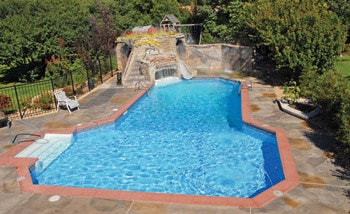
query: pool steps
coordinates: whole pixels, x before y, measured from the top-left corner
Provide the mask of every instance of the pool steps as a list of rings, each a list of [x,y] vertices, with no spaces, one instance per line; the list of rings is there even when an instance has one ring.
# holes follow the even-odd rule
[[[39,135],[28,133],[24,133],[18,134],[14,136],[12,136],[11,128],[13,123],[13,122],[20,123],[24,125],[28,126],[33,129],[37,131],[37,133],[41,133],[40,135],[41,139],[44,135],[44,132],[40,129],[25,121],[19,120],[9,120],[7,123],[8,131],[11,143],[13,144],[17,144],[21,142],[21,136],[37,136]]]
[[[5,165],[15,166],[17,169],[18,181],[20,182],[21,190],[25,192],[45,194],[58,194],[71,196],[94,197],[133,201],[133,200],[146,201],[153,201],[157,202],[193,204],[199,205],[234,206],[250,208],[261,207],[272,200],[283,195],[283,194],[300,185],[299,178],[289,146],[287,137],[284,131],[253,120],[250,115],[249,106],[249,101],[248,92],[249,86],[240,82],[243,84],[242,91],[242,117],[247,124],[276,134],[281,155],[282,165],[286,165],[289,167],[284,167],[285,180],[256,196],[252,199],[240,198],[208,197],[165,194],[158,195],[157,193],[129,192],[117,192],[108,190],[82,189],[76,188],[49,186],[33,185],[30,179],[25,179],[28,173],[28,169],[32,166],[34,160],[26,160],[26,158],[17,158],[20,160],[12,161],[14,152],[19,151],[24,148],[20,145],[16,145],[14,151],[4,155]],[[137,99],[133,97],[130,102],[126,106],[130,107]],[[139,96],[144,94],[138,93],[135,97],[139,98]],[[1,156],[0,158],[0,163],[4,162]],[[122,107],[123,110],[128,108]],[[122,114],[121,112],[118,116]],[[105,120],[100,121],[105,122]]]
[[[16,155],[15,157],[36,158],[40,159],[36,163],[35,167],[37,172],[41,172],[44,169],[55,159],[64,151],[69,147],[72,141],[72,134],[46,134],[44,137],[39,139]]]

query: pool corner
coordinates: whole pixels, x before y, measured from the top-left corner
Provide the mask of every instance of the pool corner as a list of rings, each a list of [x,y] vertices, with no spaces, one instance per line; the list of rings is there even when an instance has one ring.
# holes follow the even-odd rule
[[[276,134],[276,137],[281,160],[282,164],[283,171],[285,179],[261,193],[254,197],[253,199],[258,207],[261,207],[271,201],[280,196],[273,194],[273,191],[281,191],[282,194],[287,192],[297,187],[300,183],[299,176],[297,172],[296,167],[292,153],[289,145],[287,136],[284,130],[267,125],[261,123],[253,120],[250,115],[249,88],[245,82],[241,82],[242,85],[241,90],[242,112],[242,118],[243,122],[256,127]]]

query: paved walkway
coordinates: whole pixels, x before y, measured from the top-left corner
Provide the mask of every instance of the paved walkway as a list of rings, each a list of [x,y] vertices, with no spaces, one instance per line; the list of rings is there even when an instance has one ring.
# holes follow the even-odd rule
[[[53,202],[48,201],[52,195],[26,193],[22,193],[19,188],[16,172],[13,167],[0,166],[0,213],[136,213],[315,213],[319,214],[326,213],[350,213],[350,179],[343,168],[336,165],[331,153],[326,152],[325,150],[334,140],[323,133],[310,128],[304,121],[281,112],[273,101],[276,97],[274,88],[253,79],[253,88],[250,92],[250,99],[252,118],[262,123],[282,128],[287,133],[301,181],[301,185],[261,208],[220,207],[176,204],[157,203],[134,201],[123,201],[95,198],[88,198],[68,196],[61,196],[60,200]],[[43,116],[28,119],[24,120],[38,127],[46,129],[71,127],[77,124],[87,124],[107,117],[113,114],[114,110],[122,106],[125,101],[135,94],[134,88],[116,87],[114,78],[80,99],[81,111],[75,111],[71,114],[64,110]],[[6,152],[11,147],[7,128],[0,128],[0,155]],[[14,122],[13,127],[13,133],[31,132],[27,126]]]

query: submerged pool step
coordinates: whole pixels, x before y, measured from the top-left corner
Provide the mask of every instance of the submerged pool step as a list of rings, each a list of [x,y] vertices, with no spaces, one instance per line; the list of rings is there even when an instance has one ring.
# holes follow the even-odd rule
[[[71,143],[72,138],[72,134],[46,134],[43,139],[39,139],[16,155],[15,157],[27,157],[38,158],[39,160],[36,164],[37,171],[40,171],[47,167],[50,163],[64,151],[68,148]]]

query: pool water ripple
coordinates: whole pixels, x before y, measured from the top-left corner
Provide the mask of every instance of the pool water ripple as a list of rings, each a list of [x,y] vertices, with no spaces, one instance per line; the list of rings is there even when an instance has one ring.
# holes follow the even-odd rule
[[[239,84],[221,79],[213,81],[186,81],[163,87],[154,87],[151,91],[151,95],[143,97],[123,116],[113,124],[74,134],[74,143],[66,150],[45,169],[36,175],[38,184],[137,191],[235,197],[252,197],[259,191],[270,187],[271,183],[267,182],[263,146],[267,144],[277,147],[275,137],[271,134],[260,132],[241,123],[240,106],[240,98],[237,91]],[[282,169],[278,169],[275,173],[282,173],[283,178]],[[280,157],[275,155],[275,162]]]

